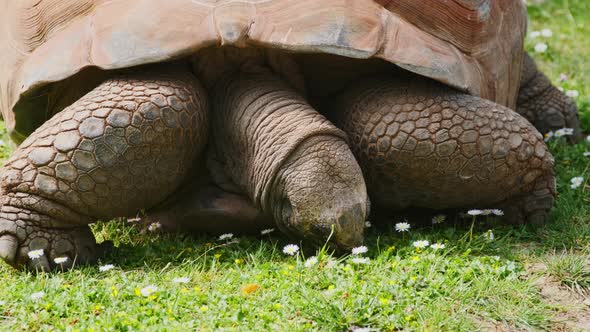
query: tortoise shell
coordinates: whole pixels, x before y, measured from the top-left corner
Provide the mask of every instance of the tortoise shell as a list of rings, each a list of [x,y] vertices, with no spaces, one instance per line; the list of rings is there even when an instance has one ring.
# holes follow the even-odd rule
[[[170,60],[190,55],[203,48],[222,45],[267,47],[298,53],[324,53],[359,59],[380,58],[412,72],[434,79],[477,96],[514,108],[518,91],[523,54],[523,43],[526,27],[526,7],[521,0],[456,0],[424,2],[412,0],[134,0],[123,1],[102,0],[0,0],[2,11],[0,22],[0,110],[14,141],[20,141],[47,119],[48,89],[89,68],[111,70]]]

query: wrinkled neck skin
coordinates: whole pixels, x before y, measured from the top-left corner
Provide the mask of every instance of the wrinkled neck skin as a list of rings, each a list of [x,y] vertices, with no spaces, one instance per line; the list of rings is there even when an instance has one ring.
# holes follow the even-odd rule
[[[222,74],[207,76],[216,78],[215,82],[209,81],[212,106],[213,129],[212,150],[221,169],[212,169],[211,173],[222,172],[266,214],[273,216],[278,227],[290,235],[312,239],[316,242],[325,241],[334,229],[333,241],[340,247],[352,247],[362,242],[364,221],[368,212],[368,201],[364,181],[359,167],[345,142],[345,135],[324,117],[312,108],[294,88],[263,64],[257,65],[240,66],[240,71],[222,70]]]

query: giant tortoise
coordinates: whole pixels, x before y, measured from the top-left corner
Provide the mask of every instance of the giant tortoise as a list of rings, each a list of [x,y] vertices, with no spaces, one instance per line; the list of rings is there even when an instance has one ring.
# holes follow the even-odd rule
[[[94,261],[101,250],[88,225],[96,221],[136,215],[140,210],[169,228],[205,232],[244,231],[275,225],[286,234],[321,244],[329,238],[333,247],[345,249],[362,244],[364,223],[369,212],[369,196],[374,206],[384,209],[497,207],[505,210],[507,219],[514,222],[542,221],[554,203],[553,160],[538,129],[512,109],[525,109],[524,115],[540,128],[577,127],[573,103],[551,86],[531,62],[524,66],[523,40],[526,28],[526,11],[522,0],[457,0],[425,2],[410,0],[129,0],[2,0],[0,27],[0,107],[10,135],[20,145],[1,170],[0,213],[0,257],[12,266],[48,270],[59,267],[54,258],[69,257],[69,263]],[[27,255],[33,250],[43,250],[44,256],[31,260]]]

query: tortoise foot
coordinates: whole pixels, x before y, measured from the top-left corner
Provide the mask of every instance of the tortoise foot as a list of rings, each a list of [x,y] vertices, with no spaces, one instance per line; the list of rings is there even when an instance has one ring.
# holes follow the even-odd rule
[[[517,112],[523,116],[528,120],[543,134],[563,128],[569,128],[573,129],[573,134],[567,138],[572,144],[582,139],[578,112],[575,102],[554,86],[546,75],[539,70],[531,57],[527,54],[525,54],[522,83],[518,96],[517,107]]]
[[[64,270],[69,269],[78,264],[93,263],[104,254],[106,248],[110,248],[110,243],[97,244],[89,226],[84,226],[69,228],[47,228],[33,221],[19,219],[13,220],[2,218],[0,224],[0,258],[15,268],[26,268],[32,271],[43,271]],[[25,210],[19,210],[17,215],[30,214]],[[16,216],[17,212],[9,215]]]
[[[544,224],[554,204],[555,198],[555,177],[551,174],[537,180],[534,189],[530,193],[519,198],[508,200],[501,205],[505,214],[505,221],[511,224],[529,224],[539,226]]]

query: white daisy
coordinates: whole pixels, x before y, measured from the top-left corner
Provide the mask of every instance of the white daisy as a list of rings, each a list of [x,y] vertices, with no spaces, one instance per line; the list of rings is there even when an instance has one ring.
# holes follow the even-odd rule
[[[105,264],[107,265],[100,266],[99,269],[100,272],[105,272],[110,270],[114,268],[114,265],[112,264]]]
[[[68,257],[57,257],[59,258],[55,258],[54,261],[57,264],[62,264],[66,263],[69,259]]]
[[[315,256],[311,256],[305,261],[304,266],[306,267],[310,267],[316,265],[318,262],[318,258]]]
[[[484,209],[481,214],[485,216],[492,214],[492,213],[491,209]]]
[[[575,189],[577,188],[583,183],[584,179],[583,177],[579,176],[571,179],[571,186],[569,186],[573,189]]]
[[[475,216],[483,214],[483,211],[478,209],[472,209],[467,212],[468,215]]]
[[[504,214],[503,210],[499,209],[492,209],[491,211],[494,215],[499,216],[503,216]]]
[[[561,128],[563,129],[558,129],[554,134],[555,137],[560,137],[573,135],[574,131],[574,129],[572,128]]]
[[[553,35],[552,30],[548,29],[545,29],[541,30],[541,36],[548,38],[552,37]]]
[[[162,224],[159,222],[153,222],[155,223],[151,223],[148,227],[148,229],[150,232],[154,232],[162,227]]]
[[[261,235],[266,235],[271,233],[274,232],[275,229],[273,228],[267,228],[269,229],[265,229],[261,231]]]
[[[544,135],[544,141],[547,142],[552,139],[555,135],[553,131],[550,131]]]
[[[283,252],[284,254],[292,256],[296,255],[299,250],[299,246],[295,244],[289,244],[285,246],[284,245]]]
[[[422,249],[428,247],[430,243],[429,242],[428,240],[418,240],[413,242],[413,246],[419,249]]]
[[[43,249],[39,249],[37,250],[33,250],[28,252],[28,255],[30,259],[37,259],[44,255],[44,251]]]
[[[432,223],[434,224],[438,224],[442,223],[446,220],[446,216],[442,214],[438,215],[437,215],[432,218]]]
[[[583,156],[586,157],[590,156],[590,152],[588,151],[587,151],[583,153]]]
[[[355,257],[350,259],[351,262],[358,265],[363,264],[368,264],[370,263],[370,259],[366,257]]]
[[[360,246],[352,249],[352,254],[355,255],[361,255],[368,252],[368,248],[365,246]]]
[[[34,300],[38,300],[42,299],[45,295],[45,292],[43,291],[39,291],[41,292],[32,293],[30,296],[31,299]]]
[[[220,235],[218,239],[219,241],[228,240],[234,237],[233,233],[227,233],[225,234]]]
[[[432,249],[437,250],[444,249],[446,247],[445,244],[441,243],[435,243],[430,246]]]
[[[547,51],[548,47],[549,46],[545,43],[537,43],[534,47],[535,52],[539,53],[543,53]]]
[[[571,98],[575,98],[579,97],[579,92],[576,90],[568,90],[564,93],[569,97]]]
[[[532,38],[536,38],[540,36],[541,36],[541,32],[539,31],[531,31],[530,33],[530,37]]]
[[[178,283],[185,284],[190,282],[190,278],[186,277],[178,277],[176,278],[172,279],[173,283]]]
[[[402,223],[397,223],[395,226],[395,230],[399,232],[408,232],[411,227],[409,223],[405,222],[400,222]]]
[[[488,230],[485,234],[484,232],[484,238],[489,241],[493,241],[495,238],[495,236],[492,230]]]
[[[326,264],[325,267],[329,269],[334,267],[339,263],[335,260],[331,259],[329,259]]]
[[[148,285],[140,290],[141,295],[145,297],[148,297],[158,291],[158,287],[154,285]]]

